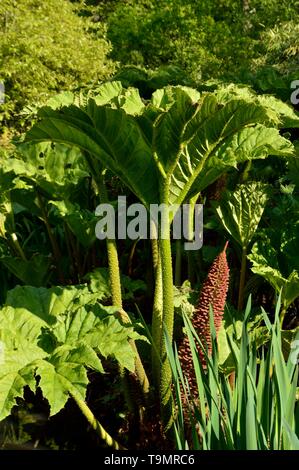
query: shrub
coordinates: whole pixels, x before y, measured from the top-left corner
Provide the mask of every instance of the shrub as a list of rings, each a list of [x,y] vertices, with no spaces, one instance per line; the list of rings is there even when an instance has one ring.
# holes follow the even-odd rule
[[[83,84],[104,79],[110,75],[114,69],[113,64],[106,56],[111,48],[105,38],[105,29],[101,23],[93,24],[89,19],[80,17],[76,13],[72,4],[66,0],[49,0],[45,2],[39,2],[35,0],[2,0],[0,6],[0,80],[5,83],[6,101],[1,108],[0,120],[7,125],[11,124],[12,117],[16,116],[25,105],[43,102],[51,93],[78,87]]]

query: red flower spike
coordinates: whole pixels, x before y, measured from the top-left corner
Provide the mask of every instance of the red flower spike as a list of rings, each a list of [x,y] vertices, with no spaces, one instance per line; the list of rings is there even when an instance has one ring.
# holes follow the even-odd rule
[[[210,306],[212,306],[216,333],[217,335],[221,326],[229,283],[229,269],[226,256],[226,249],[229,242],[226,242],[224,249],[216,258],[212,264],[202,288],[198,304],[192,318],[192,323],[204,347],[206,347],[209,355],[211,355],[212,349],[212,343],[210,331],[210,324],[209,316]],[[190,389],[193,393],[196,391],[196,382],[191,353],[188,337],[185,337],[179,349],[179,356],[181,360],[183,371],[188,378]],[[205,368],[205,355],[198,345],[198,353]]]

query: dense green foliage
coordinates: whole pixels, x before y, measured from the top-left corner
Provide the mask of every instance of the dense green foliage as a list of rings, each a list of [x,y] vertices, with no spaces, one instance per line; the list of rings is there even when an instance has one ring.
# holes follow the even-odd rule
[[[290,72],[298,61],[298,27],[296,20],[298,2],[279,1],[268,1],[262,2],[253,0],[246,2],[250,8],[244,9],[243,3],[231,0],[194,2],[189,0],[124,1],[115,2],[114,11],[107,16],[108,36],[113,45],[112,57],[124,64],[129,63],[153,68],[170,63],[183,69],[195,80],[214,78],[236,78],[245,70],[254,72],[265,65],[271,65],[284,72]]]
[[[9,124],[23,109],[27,105],[35,107],[50,95],[61,90],[72,89],[107,78],[114,69],[113,63],[105,57],[110,49],[105,37],[105,25],[95,24],[80,17],[75,13],[74,8],[70,2],[65,0],[50,0],[46,2],[37,2],[33,0],[20,0],[16,1],[2,0],[0,7],[0,80],[5,82],[6,102],[1,111],[0,119],[3,124]]]
[[[0,449],[15,441],[41,448],[82,449],[89,447],[184,449],[298,449],[298,376],[296,340],[299,326],[299,115],[291,101],[291,81],[298,79],[298,1],[276,0],[201,0],[92,0],[2,1],[0,7],[0,81],[5,83],[5,102],[0,104]],[[141,225],[132,219],[138,238],[97,239],[98,203],[109,203],[118,210],[117,197],[125,194],[128,204],[142,202],[146,214],[151,204],[164,204],[164,223],[157,227],[156,239],[148,240],[154,221]],[[204,205],[203,248],[187,252],[185,243],[193,229],[196,202]],[[174,212],[185,203],[189,204],[188,232],[179,240],[172,240]],[[173,343],[182,344],[196,375],[189,384],[185,381]],[[207,273],[221,294],[221,316],[215,307],[215,329],[210,300],[204,288]],[[228,264],[214,276],[224,245]],[[204,310],[204,336],[200,334],[196,315]],[[243,308],[249,295],[252,303]],[[197,341],[205,336],[207,345]]]
[[[103,167],[117,175],[121,180],[148,209],[151,204],[180,205],[205,189],[231,167],[235,167],[242,162],[266,157],[270,154],[285,157],[294,155],[294,150],[289,141],[280,136],[278,130],[270,126],[285,121],[285,127],[290,119],[299,127],[299,120],[291,110],[275,99],[260,99],[246,90],[226,88],[201,95],[195,90],[187,87],[169,87],[156,91],[147,107],[143,104],[136,89],[124,90],[118,81],[99,87],[99,95],[80,106],[72,104],[53,110],[48,107],[40,109],[41,120],[28,134],[25,139],[32,144],[47,141],[78,147],[87,159],[91,176],[98,182]],[[163,307],[154,321],[157,325],[152,330],[155,347],[162,362],[160,385],[162,400],[162,412],[166,421],[171,419],[169,410],[171,379],[170,366],[165,357],[165,346],[161,333],[163,324],[172,340],[174,322],[173,283],[170,238],[170,225],[175,212],[167,217],[167,226],[159,231],[159,253],[162,265],[162,289]],[[160,362],[152,365],[157,376],[160,367]]]
[[[296,70],[299,50],[296,17],[299,2],[270,0],[261,2],[254,0],[246,2],[250,7],[246,9],[241,3],[232,0],[195,2],[188,0],[115,0],[108,2],[98,0],[86,2],[80,0],[71,2],[54,0],[42,3],[29,0],[14,2],[3,0],[0,6],[0,80],[6,83],[6,102],[1,111],[0,119],[5,126],[14,127],[11,117],[16,118],[18,112],[18,124],[51,94],[63,89],[72,89],[88,85],[104,79],[113,73],[115,66],[111,58],[121,65],[133,65],[154,69],[170,65],[178,67],[181,71],[176,78],[181,80],[187,77],[198,83],[203,80],[212,79],[243,81],[251,83],[259,90],[275,93],[287,99],[289,86]],[[167,82],[174,80],[171,72]],[[28,104],[30,108],[22,112]]]

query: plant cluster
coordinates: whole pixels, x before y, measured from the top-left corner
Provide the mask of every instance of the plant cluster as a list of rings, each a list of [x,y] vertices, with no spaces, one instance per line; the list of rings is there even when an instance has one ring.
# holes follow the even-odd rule
[[[91,425],[106,443],[116,448],[132,445],[130,438],[117,442],[97,419],[86,402],[89,372],[104,373],[103,361],[116,362],[133,425],[142,433],[156,425],[152,421],[152,409],[161,421],[161,436],[170,436],[175,428],[176,408],[172,390],[172,370],[168,344],[179,337],[178,306],[184,316],[188,309],[203,348],[199,353],[204,368],[212,348],[213,327],[217,331],[221,369],[225,375],[237,373],[229,333],[233,327],[238,342],[237,319],[242,322],[244,296],[253,278],[248,278],[248,259],[253,262],[252,270],[269,281],[282,297],[281,324],[299,294],[297,264],[293,262],[286,271],[269,263],[263,249],[270,250],[274,240],[268,223],[259,230],[271,192],[269,183],[254,180],[254,175],[264,160],[276,158],[290,163],[291,174],[296,174],[296,146],[278,130],[299,127],[299,117],[290,107],[274,97],[256,94],[247,88],[230,85],[206,93],[184,86],[167,86],[154,92],[149,100],[141,99],[137,88],[125,88],[120,81],[112,81],[80,94],[64,93],[50,100],[38,111],[38,120],[12,153],[3,158],[1,177],[3,188],[1,207],[1,261],[11,275],[4,274],[7,287],[2,293],[4,302],[0,334],[5,354],[0,380],[3,418],[9,414],[26,384],[33,392],[37,387],[48,401],[51,415],[61,411],[69,396],[73,398]],[[170,211],[148,250],[148,261],[152,250],[153,266],[151,270],[153,295],[146,283],[121,275],[119,251],[127,253],[129,240],[122,246],[114,239],[96,240],[94,210],[98,202],[112,202],[119,190],[148,208],[152,203],[181,206],[186,200],[193,208],[197,200],[204,201],[211,225],[206,224],[205,229],[214,232],[215,243],[205,247],[206,260],[215,258],[223,232],[231,241],[232,248],[227,249],[229,258],[234,257],[228,305],[237,309],[231,321],[223,314],[229,280],[226,256],[223,250],[211,267],[194,312],[189,302],[175,295],[174,280],[182,279],[186,265],[193,289],[197,283],[192,274],[205,259],[183,255],[179,240],[173,247],[170,233],[175,210]],[[256,348],[269,346],[271,340],[261,317],[253,317],[250,327]],[[139,307],[135,315],[131,313],[138,292],[153,300],[153,309]],[[285,241],[281,256],[285,256],[299,244],[297,229]],[[296,332],[290,330],[281,334],[287,355]],[[224,178],[225,185],[218,186],[217,202],[208,197],[212,187]],[[131,248],[128,260],[130,274],[136,247],[136,241]],[[25,286],[10,290],[17,277]],[[144,348],[151,351],[152,361],[144,360]],[[215,327],[208,324],[211,308],[214,313]],[[258,246],[261,237],[269,237],[269,244]],[[297,188],[292,191],[293,205],[297,200]],[[276,202],[269,215],[280,207]],[[145,338],[151,345],[140,346]],[[172,260],[175,252],[175,274]],[[29,233],[34,225],[37,232]],[[239,278],[238,287],[232,284]]]
[[[231,1],[141,0],[37,2],[32,0],[2,1],[0,8],[0,80],[5,80],[5,103],[1,104],[0,207],[0,447],[8,448],[15,441],[29,446],[68,449],[90,447],[184,449],[299,449],[298,359],[299,297],[299,115],[290,103],[290,80],[297,79],[295,66],[298,55],[295,18],[296,4],[275,0],[236,2]],[[107,232],[106,239],[96,239],[97,207],[105,203],[117,211],[120,194],[149,213],[152,205],[163,207],[164,224],[147,221],[154,238],[117,239]],[[175,217],[186,203],[189,209],[186,239],[190,240],[196,225],[198,203],[204,206],[203,245],[200,250],[184,251],[184,240],[174,240]],[[111,78],[116,66],[114,59],[124,66]],[[9,140],[12,129],[19,137]]]

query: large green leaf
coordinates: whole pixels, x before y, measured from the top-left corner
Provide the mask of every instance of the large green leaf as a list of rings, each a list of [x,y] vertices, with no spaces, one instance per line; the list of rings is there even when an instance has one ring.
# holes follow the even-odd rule
[[[269,190],[268,186],[259,182],[249,182],[245,184],[239,185],[233,193],[227,192],[220,204],[216,207],[216,211],[224,227],[235,240],[240,244],[242,248],[247,248],[257,228],[261,218],[268,198]]]
[[[145,106],[141,98],[140,97],[138,89],[130,88],[128,90],[124,90],[122,95],[118,97],[118,106],[123,109],[127,114],[132,115],[137,115],[141,114]]]
[[[107,82],[103,84],[102,84],[95,90],[95,94],[94,98],[97,104],[100,105],[105,105],[110,103],[115,99],[119,97],[122,93],[123,89],[121,82],[117,81],[113,81],[111,82]]]
[[[170,178],[170,202],[180,204],[185,198],[188,193],[198,191],[203,189],[212,182],[229,166],[236,167],[238,163],[253,158],[264,158],[270,153],[278,155],[287,155],[292,154],[293,150],[292,146],[287,140],[282,138],[276,129],[269,129],[261,124],[269,121],[267,111],[260,105],[240,99],[234,99],[223,105],[219,104],[215,95],[209,94],[204,95],[198,102],[194,102],[185,88],[173,88],[172,95],[167,87],[163,94],[159,93],[159,99],[164,105],[163,112],[153,119],[153,148],[160,166],[165,174]]]
[[[44,319],[47,323],[51,324],[55,322],[55,318],[68,312],[76,309],[91,302],[95,303],[96,301],[102,299],[100,292],[91,293],[86,285],[79,285],[75,286],[67,286],[63,287],[57,286],[49,289],[42,287],[38,288],[29,286],[18,286],[8,292],[6,304],[16,308],[25,308],[33,314]]]
[[[69,91],[65,91],[54,96],[47,100],[47,106],[49,106],[54,109],[58,109],[62,106],[66,106],[74,103],[76,98],[76,97],[73,93]]]
[[[121,366],[127,368],[133,373],[135,369],[135,359],[131,346],[128,341],[128,338],[135,340],[141,339],[145,341],[145,337],[141,336],[135,332],[132,327],[121,324],[115,317],[110,315],[103,320],[102,322],[98,324],[94,332],[92,330],[87,336],[86,341],[104,357],[113,357],[118,361]]]
[[[19,152],[17,156],[6,159],[4,163],[4,170],[7,172],[12,172],[20,178],[27,182],[28,185],[37,185],[51,197],[65,197],[69,192],[71,188],[77,184],[80,180],[88,175],[88,169],[82,154],[78,149],[59,144],[51,144],[47,142],[43,142],[34,145],[23,144],[18,146]]]
[[[153,142],[153,149],[159,162],[162,167],[165,174],[171,174],[182,149],[182,135],[188,123],[195,114],[198,108],[198,103],[194,103],[185,89],[177,88],[167,88],[160,98],[161,102],[165,101],[172,104],[164,108],[158,116],[154,123]]]
[[[232,96],[244,98],[255,103],[259,103],[266,109],[267,109],[269,120],[279,125],[279,127],[286,128],[299,127],[299,115],[291,106],[272,95],[258,95],[251,89],[246,87],[232,84],[217,90],[216,94],[217,94],[219,100],[224,103],[231,100]]]
[[[42,390],[44,397],[49,401],[50,407],[50,415],[54,415],[62,409],[69,397],[69,392],[75,389],[83,401],[85,399],[86,389],[89,381],[87,376],[86,367],[89,367],[100,372],[104,372],[101,363],[93,349],[87,345],[83,344],[79,344],[74,348],[70,348],[64,345],[56,349],[46,360],[38,361],[36,373],[40,376],[39,386]]]
[[[34,142],[53,141],[77,147],[101,161],[102,165],[120,177],[145,205],[162,202],[159,188],[166,182],[169,192],[168,202],[181,204],[186,197],[198,192],[215,180],[229,167],[237,167],[238,163],[253,158],[265,158],[268,154],[285,156],[293,155],[294,150],[292,144],[280,135],[276,129],[267,127],[279,121],[279,113],[247,95],[239,96],[233,93],[225,100],[215,93],[207,93],[201,97],[197,91],[184,87],[167,87],[154,93],[151,102],[135,111],[136,116],[128,115],[131,111],[121,103],[126,95],[117,85],[107,102],[90,98],[85,106],[70,105],[59,109],[43,108],[40,112],[41,121],[37,123],[27,135],[26,140]]]
[[[113,80],[99,85],[91,89],[86,93],[81,92],[76,94],[69,92],[63,92],[49,99],[46,103],[47,106],[55,110],[73,104],[79,107],[86,106],[89,98],[93,98],[95,100],[96,104],[101,106],[108,105],[114,108],[121,108],[125,110],[127,114],[135,115],[140,114],[145,106],[140,96],[138,89],[132,88],[125,89],[120,81]]]
[[[293,148],[291,143],[280,136],[278,130],[265,127],[262,123],[268,120],[266,111],[262,106],[249,103],[244,100],[233,100],[221,107],[213,95],[206,95],[203,100],[200,109],[189,123],[181,139],[187,143],[182,152],[172,176],[171,186],[172,200],[179,203],[184,199],[186,194],[192,194],[202,190],[217,179],[229,167],[237,167],[238,163],[255,158],[264,158],[269,154],[285,156],[293,154]]]
[[[86,108],[81,109],[73,105],[57,111],[46,108],[42,110],[42,121],[29,132],[27,139],[34,142],[53,141],[76,146],[100,160],[105,167],[109,168],[123,180],[129,187],[146,205],[157,200],[158,196],[157,179],[157,171],[152,158],[151,149],[145,140],[141,131],[134,118],[128,115],[121,109],[113,109],[107,106],[98,106],[94,100],[90,99]]]
[[[84,307],[83,302],[75,302],[71,309],[61,312],[59,319],[51,329],[55,337],[59,344],[75,345],[79,341],[87,341],[89,335],[98,334],[98,329],[106,318],[116,311],[114,307],[104,307],[95,305],[94,301],[90,307],[86,304]]]
[[[278,114],[280,122],[279,123],[279,127],[284,128],[299,128],[299,117],[298,113],[293,108],[293,107],[273,96],[269,95],[263,95],[258,97],[259,102],[263,105],[271,109]]]
[[[26,384],[34,391],[37,384],[49,402],[52,415],[58,412],[65,404],[70,393],[74,392],[84,400],[88,383],[87,369],[103,372],[100,356],[113,358],[130,371],[134,370],[135,353],[129,343],[129,339],[144,339],[136,333],[131,325],[122,325],[115,315],[116,311],[115,307],[105,307],[97,303],[96,294],[89,291],[88,286],[73,286],[63,288],[55,287],[50,289],[29,287],[17,287],[8,294],[7,305],[0,310],[0,339],[2,352],[0,374],[0,420],[5,418],[16,403],[15,398],[23,396],[23,389]]]
[[[37,342],[40,331],[44,323],[40,318],[31,315],[26,309],[14,309],[11,307],[5,307],[1,310],[0,319],[0,339],[3,351],[3,357],[0,368],[0,420],[9,415],[12,407],[16,404],[15,398],[23,396],[23,389],[26,384],[33,389],[35,385],[34,370],[34,362],[46,356],[46,352],[38,347]]]
[[[299,295],[299,273],[293,269],[288,276],[284,276],[281,272],[276,250],[263,240],[260,240],[253,245],[251,254],[247,258],[253,263],[251,268],[253,272],[265,278],[274,288],[278,294],[281,290],[282,301],[285,308],[292,304]]]
[[[134,354],[132,354],[132,349],[127,339],[143,339],[141,336],[134,332],[131,326],[121,324],[117,318],[112,314],[116,310],[113,308],[109,309],[98,305],[94,305],[88,308],[80,307],[74,312],[65,313],[63,322],[58,322],[52,327],[51,331],[59,344],[72,346],[77,344],[78,342],[83,341],[104,357],[113,357],[124,367],[132,371],[134,370]]]

